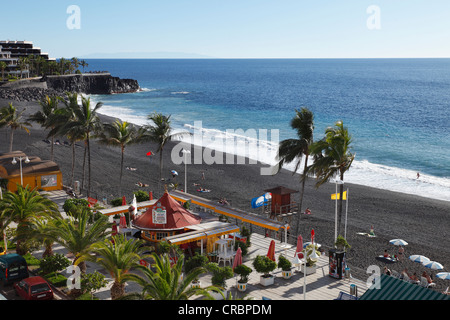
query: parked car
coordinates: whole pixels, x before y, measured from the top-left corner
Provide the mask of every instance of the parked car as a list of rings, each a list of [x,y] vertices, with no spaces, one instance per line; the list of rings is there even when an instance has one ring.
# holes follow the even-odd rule
[[[28,268],[26,260],[21,256],[17,254],[8,254],[6,255],[0,256],[0,280],[6,285],[29,277]]]
[[[19,282],[14,284],[14,287],[17,294],[26,300],[53,300],[53,292],[50,286],[45,279],[39,276],[35,276],[37,277],[32,277],[24,279]]]

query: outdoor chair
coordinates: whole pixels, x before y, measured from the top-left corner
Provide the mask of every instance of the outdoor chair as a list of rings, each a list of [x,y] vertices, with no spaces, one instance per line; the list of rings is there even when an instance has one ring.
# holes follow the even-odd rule
[[[392,270],[391,272],[392,276],[398,279],[402,278],[401,277],[400,273],[395,270]]]

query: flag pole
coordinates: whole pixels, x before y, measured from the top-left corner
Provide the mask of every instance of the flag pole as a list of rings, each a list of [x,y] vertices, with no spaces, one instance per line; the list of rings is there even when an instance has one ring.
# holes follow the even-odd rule
[[[346,234],[347,236],[347,224],[348,208],[349,194],[349,190],[347,187],[346,203],[346,208],[345,225],[344,238],[347,239]]]

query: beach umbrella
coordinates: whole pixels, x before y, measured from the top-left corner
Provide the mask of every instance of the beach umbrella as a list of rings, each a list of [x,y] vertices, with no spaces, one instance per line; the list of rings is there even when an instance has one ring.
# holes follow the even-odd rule
[[[178,176],[178,172],[174,170],[172,170],[171,173],[173,176]]]
[[[111,235],[114,236],[118,234],[117,224],[114,222],[112,227],[112,231]]]
[[[303,239],[301,235],[299,235],[297,241],[297,245],[295,255],[296,258],[299,259],[303,258]]]
[[[423,263],[431,261],[430,260],[430,259],[422,255],[413,255],[409,257],[410,260],[414,262],[420,263],[424,264]]]
[[[233,268],[233,272],[236,267],[242,264],[242,252],[241,247],[238,247],[236,254],[234,258],[232,270]]]
[[[127,225],[125,216],[122,215],[120,218],[120,220],[119,224],[120,228],[127,228]]]
[[[433,270],[441,270],[443,269],[443,265],[437,262],[433,261],[428,261],[430,262],[424,262],[423,264],[424,266]]]
[[[437,273],[436,276],[437,277],[444,280],[450,280],[450,272],[439,272],[441,273]]]
[[[268,257],[273,261],[277,260],[275,258],[275,242],[273,239],[270,244],[267,256]]]
[[[394,240],[390,240],[390,244],[392,244],[398,246],[405,246],[409,244],[405,241],[401,239],[392,239]]]

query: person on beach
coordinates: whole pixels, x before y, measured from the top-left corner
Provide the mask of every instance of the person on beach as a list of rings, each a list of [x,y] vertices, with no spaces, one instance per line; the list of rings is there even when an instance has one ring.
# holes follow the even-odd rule
[[[391,270],[386,267],[388,266],[385,266],[384,269],[384,274],[388,275],[389,277],[391,274]]]
[[[204,180],[205,180],[205,173],[203,170],[202,173],[201,179]]]
[[[390,254],[386,251],[388,250],[385,250],[384,253],[383,257],[384,256],[386,258],[391,258]]]
[[[398,253],[398,257],[397,257],[399,261],[402,260],[404,251],[404,247],[403,246],[399,246]]]
[[[309,214],[311,214],[311,210],[308,208],[307,208],[304,213],[305,214],[311,215]]]
[[[429,274],[425,271],[423,271],[422,277],[426,278],[428,283],[428,284],[432,284],[433,282],[433,280]]]

